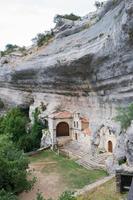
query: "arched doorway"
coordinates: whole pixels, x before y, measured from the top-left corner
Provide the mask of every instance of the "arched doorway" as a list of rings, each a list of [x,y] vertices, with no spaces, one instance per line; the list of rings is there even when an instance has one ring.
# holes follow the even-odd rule
[[[108,141],[108,152],[111,152],[112,154],[113,150],[113,145],[111,141]]]
[[[56,130],[56,136],[59,137],[65,136],[69,136],[69,125],[65,122],[61,122],[57,125]]]

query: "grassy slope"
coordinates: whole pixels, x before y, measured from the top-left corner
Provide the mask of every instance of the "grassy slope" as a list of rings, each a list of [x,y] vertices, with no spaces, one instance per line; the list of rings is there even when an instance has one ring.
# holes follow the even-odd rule
[[[43,167],[42,173],[50,174],[55,172],[60,174],[62,181],[66,184],[68,189],[78,189],[84,187],[85,185],[96,181],[96,180],[106,176],[107,175],[105,171],[101,170],[88,170],[80,166],[74,162],[74,161],[64,157],[56,155],[54,152],[48,151],[44,151],[46,152],[43,152],[38,155],[31,158],[30,159],[32,163],[35,162],[44,162],[45,164],[44,169]]]
[[[124,200],[126,196],[126,194],[120,195],[120,194],[116,192],[116,186],[115,179],[112,179],[112,180],[99,187],[94,190],[93,190],[84,196],[78,198],[78,200]]]

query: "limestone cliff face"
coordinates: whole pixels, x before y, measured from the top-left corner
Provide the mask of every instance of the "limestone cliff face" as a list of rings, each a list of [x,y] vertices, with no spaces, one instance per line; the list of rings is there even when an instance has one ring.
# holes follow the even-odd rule
[[[28,57],[12,65],[11,63],[5,64],[1,64],[0,71],[0,98],[8,105],[19,105],[26,107],[30,105],[33,99],[35,103],[43,100],[48,106],[49,111],[59,106],[64,109],[73,110],[78,110],[88,115],[93,124],[100,124],[109,120],[110,122],[115,113],[115,107],[121,104],[127,104],[133,100],[133,4],[132,0],[109,0],[106,5],[97,12],[85,18],[81,21],[71,24],[71,26],[66,26],[65,30],[60,30],[56,35],[54,39],[50,44],[43,48],[35,54]]]

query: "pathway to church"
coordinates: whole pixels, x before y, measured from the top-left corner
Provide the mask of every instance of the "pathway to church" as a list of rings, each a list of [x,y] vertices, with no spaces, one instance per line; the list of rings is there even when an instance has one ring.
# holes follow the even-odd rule
[[[60,152],[66,154],[71,158],[75,159],[76,162],[80,165],[88,169],[106,169],[105,162],[108,157],[112,155],[109,153],[105,153],[99,154],[96,156],[92,156],[90,152],[89,154],[89,149],[82,144],[77,142],[78,141],[72,141],[70,142],[64,146],[60,150]]]

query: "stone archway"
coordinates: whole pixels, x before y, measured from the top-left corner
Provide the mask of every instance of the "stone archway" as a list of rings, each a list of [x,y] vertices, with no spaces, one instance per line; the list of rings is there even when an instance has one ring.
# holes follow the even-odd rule
[[[64,122],[61,122],[57,125],[56,130],[56,137],[69,136],[69,127],[68,123]]]
[[[112,141],[108,141],[108,152],[111,152],[112,154],[113,150],[113,145]]]

